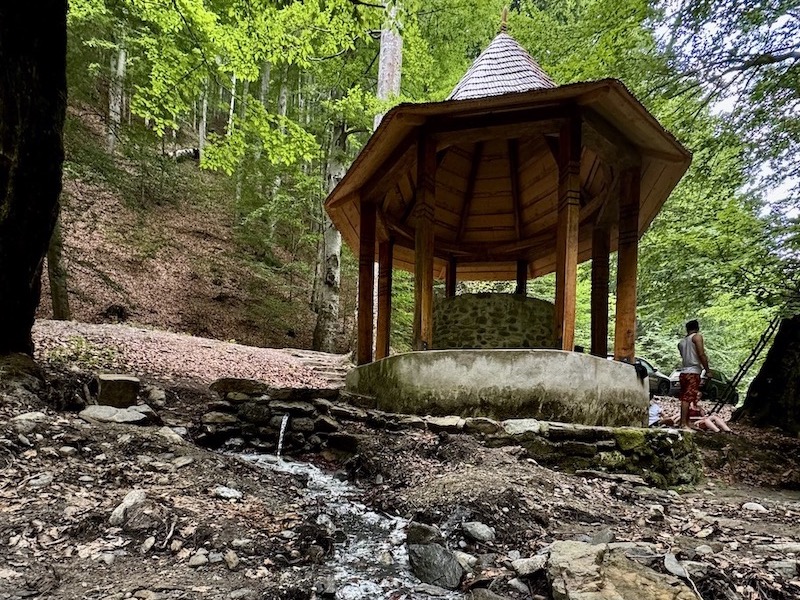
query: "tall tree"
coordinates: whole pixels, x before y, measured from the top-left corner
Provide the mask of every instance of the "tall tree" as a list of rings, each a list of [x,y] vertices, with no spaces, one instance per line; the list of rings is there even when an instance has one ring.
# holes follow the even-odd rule
[[[62,137],[66,106],[66,0],[44,0],[36,3],[18,2],[0,3],[0,354],[16,352],[33,354],[31,334],[35,311],[39,301],[43,261],[58,214],[63,158]]]

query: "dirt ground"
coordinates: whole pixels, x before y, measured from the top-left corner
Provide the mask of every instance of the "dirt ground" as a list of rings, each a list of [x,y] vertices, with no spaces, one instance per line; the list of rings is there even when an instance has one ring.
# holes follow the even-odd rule
[[[176,598],[312,598],[319,573],[330,567],[335,541],[318,526],[319,501],[309,497],[304,476],[265,471],[233,455],[210,451],[192,444],[190,432],[196,418],[216,398],[203,382],[189,379],[162,381],[167,398],[156,410],[156,423],[144,426],[89,422],[78,417],[67,396],[82,388],[87,373],[61,365],[47,371],[50,389],[34,394],[0,388],[0,599],[33,598],[71,599]],[[292,458],[313,463],[355,484],[357,499],[378,512],[439,526],[452,546],[480,557],[482,567],[466,578],[461,589],[488,587],[507,599],[550,598],[546,583],[531,578],[527,595],[511,586],[510,556],[530,556],[556,540],[605,538],[621,542],[638,542],[650,549],[654,568],[663,569],[666,554],[705,565],[706,572],[696,583],[703,600],[746,598],[790,599],[800,597],[797,555],[800,549],[800,489],[796,483],[800,441],[739,425],[735,436],[698,435],[708,478],[695,489],[672,491],[653,489],[623,478],[592,472],[575,475],[542,468],[517,448],[487,448],[471,436],[417,431],[392,432],[343,421],[343,427],[359,441],[351,453],[329,452]],[[495,529],[498,537],[491,543],[468,542],[459,535],[459,523],[477,520]],[[146,499],[118,525],[112,514],[133,489],[143,492]]]

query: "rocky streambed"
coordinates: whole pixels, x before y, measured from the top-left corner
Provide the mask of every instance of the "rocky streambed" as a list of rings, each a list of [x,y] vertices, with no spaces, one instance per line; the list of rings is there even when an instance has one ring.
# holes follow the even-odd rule
[[[597,440],[564,440],[561,428],[522,423],[422,419],[368,412],[309,390],[242,393],[242,398],[201,387],[142,385],[132,406],[114,409],[140,415],[118,421],[110,409],[54,410],[76,394],[92,402],[100,397],[79,373],[49,374],[45,384],[35,374],[0,378],[0,598],[287,598],[481,598],[485,599],[618,598],[789,599],[800,595],[798,572],[800,497],[796,492],[735,485],[707,471],[701,483],[666,489],[652,485],[646,474],[613,473],[611,468],[582,463],[560,466],[532,453],[530,440],[541,438],[559,449],[575,441],[610,452],[624,445],[643,455],[635,434]],[[715,456],[737,456],[739,442],[757,445],[745,434],[733,437]],[[286,462],[272,458],[287,413]],[[792,468],[772,457],[760,471]],[[258,409],[262,423],[242,419],[242,414]]]

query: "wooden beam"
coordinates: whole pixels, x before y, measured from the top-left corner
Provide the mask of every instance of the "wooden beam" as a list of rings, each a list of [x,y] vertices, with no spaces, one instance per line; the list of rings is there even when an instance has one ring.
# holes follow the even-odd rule
[[[638,249],[638,225],[640,198],[641,175],[639,168],[633,168],[623,173],[622,180],[620,201],[617,258],[617,275],[614,356],[616,360],[626,360],[633,363],[635,356],[636,320]]]
[[[438,149],[443,149],[451,146],[495,140],[524,138],[557,132],[563,123],[563,119],[550,119],[544,121],[516,123],[503,125],[489,124],[482,126],[469,127],[462,129],[442,132],[434,134]]]
[[[520,194],[519,169],[519,143],[517,139],[510,139],[508,142],[509,168],[510,174],[511,191],[515,221],[515,230],[517,240],[521,240],[523,235],[523,225],[522,206]]]
[[[599,224],[593,229],[592,242],[591,298],[590,302],[591,324],[591,354],[604,358],[608,355],[609,273],[610,235],[608,227]]]
[[[561,130],[559,145],[560,150],[558,204],[558,220],[556,246],[556,272],[555,333],[561,349],[571,351],[574,347],[577,277],[578,233],[580,205],[581,118],[576,114]]]
[[[629,141],[621,132],[594,111],[586,109],[583,115],[583,143],[609,164],[618,165],[623,168],[641,165],[641,153],[636,146]]]
[[[374,271],[376,231],[376,205],[369,202],[361,201],[360,208],[359,255],[358,317],[357,332],[357,365],[372,363],[373,355]]]
[[[399,177],[413,167],[416,154],[414,146],[417,138],[416,132],[412,132],[404,137],[361,187],[362,198],[368,200],[381,200],[388,190],[395,186]]]
[[[378,247],[379,264],[378,287],[378,306],[376,352],[376,361],[389,356],[391,330],[392,288],[392,268],[394,241],[391,237],[388,241],[381,242]]]
[[[457,258],[451,255],[449,258],[446,274],[446,297],[453,297],[456,295],[457,275]]]
[[[557,131],[563,121],[570,117],[572,108],[560,104],[537,108],[523,107],[516,109],[511,109],[500,112],[490,111],[477,115],[472,114],[468,115],[430,118],[426,124],[426,131],[437,140],[442,139],[442,134],[457,133],[480,129],[497,129],[505,127],[518,128],[545,122],[552,121],[548,126],[554,126],[555,122],[559,121],[555,131]]]
[[[432,347],[433,337],[433,279],[435,200],[436,148],[432,140],[421,135],[417,144],[418,151],[417,160],[417,188],[415,210],[415,300],[413,330],[413,350],[426,350]]]
[[[466,227],[466,223],[473,197],[475,184],[478,170],[483,153],[483,142],[478,142],[474,148],[470,169],[467,181],[467,186],[463,198],[456,241],[460,242],[463,238]]]
[[[528,261],[524,260],[517,260],[516,283],[516,287],[515,294],[522,295],[527,295],[528,266]]]

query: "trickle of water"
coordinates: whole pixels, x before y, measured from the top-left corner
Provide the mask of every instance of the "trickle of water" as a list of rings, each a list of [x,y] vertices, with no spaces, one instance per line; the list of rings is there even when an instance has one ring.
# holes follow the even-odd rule
[[[344,541],[334,544],[334,555],[316,572],[321,579],[332,578],[335,583],[337,600],[362,600],[391,599],[420,600],[432,597],[410,570],[405,542],[408,520],[371,511],[363,504],[353,499],[357,492],[355,488],[310,464],[285,461],[271,455],[238,455],[243,459],[270,470],[306,475],[307,479],[306,496],[320,507],[317,523],[324,526],[332,533],[337,530]],[[461,594],[450,592],[436,598],[440,600],[463,598]]]
[[[283,416],[280,430],[276,455],[279,461],[281,460],[281,456],[284,438],[285,432],[289,419],[289,415],[287,414]]]

